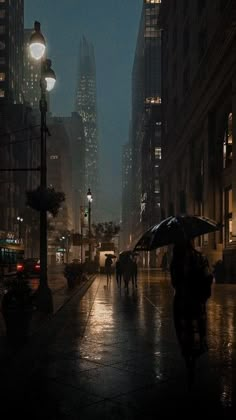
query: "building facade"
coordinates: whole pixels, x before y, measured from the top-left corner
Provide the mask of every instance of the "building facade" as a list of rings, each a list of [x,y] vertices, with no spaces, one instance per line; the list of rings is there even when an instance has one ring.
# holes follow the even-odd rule
[[[39,103],[41,95],[40,83],[41,71],[41,64],[40,60],[38,61],[34,60],[31,56],[29,48],[30,37],[34,31],[33,29],[24,29],[24,46],[23,79],[23,93],[24,101],[28,103],[34,109],[39,110]]]
[[[121,229],[121,241],[120,246],[122,251],[123,250],[129,247],[131,240],[131,233],[132,221],[131,217],[132,191],[131,187],[132,175],[132,148],[130,140],[127,144],[123,145],[122,156],[122,206]]]
[[[201,1],[173,1],[163,0],[161,14],[163,33],[162,41],[163,55],[162,101],[163,111],[163,137],[161,175],[162,212],[163,216],[179,213],[191,213],[207,216],[221,223],[223,227],[217,232],[197,239],[196,243],[208,256],[211,264],[219,260],[225,261],[225,281],[236,281],[236,158],[236,100],[235,91],[236,81],[235,77],[236,63],[235,57],[236,39],[236,30],[235,26],[236,6],[234,1],[218,0],[213,3],[209,0]]]
[[[63,246],[61,247],[60,239],[72,233],[73,227],[73,210],[72,175],[71,152],[69,138],[63,122],[63,118],[57,117],[52,117],[48,119],[48,125],[51,136],[48,137],[47,174],[47,180],[48,186],[53,188],[57,191],[65,193],[65,202],[63,202],[58,214],[54,219],[49,213],[48,218],[49,226],[48,233],[48,249],[49,263],[53,264],[63,262],[66,251]],[[67,258],[71,259],[69,254]]]
[[[24,39],[24,0],[16,0],[13,2],[2,0],[0,3],[0,107],[2,103],[9,103],[14,104],[23,103],[22,87],[23,75],[23,61]]]
[[[81,231],[80,208],[85,205],[84,204],[87,199],[87,193],[85,181],[85,140],[84,127],[83,123],[82,118],[77,112],[72,112],[71,116],[62,118],[67,133],[69,138],[70,144],[72,168],[72,182],[73,204],[73,228],[77,233]]]
[[[159,184],[159,174],[157,168],[157,162],[155,156],[157,147],[161,148],[161,140],[160,136],[161,130],[160,123],[161,101],[161,33],[159,24],[160,6],[160,0],[144,0],[141,17],[133,67],[132,76],[132,183],[132,226],[131,233],[132,243],[134,244],[145,230],[151,225],[153,221],[157,222],[159,219],[160,197]],[[158,156],[161,158],[161,151]]]
[[[26,256],[39,256],[36,230],[38,233],[39,220],[38,215],[26,207],[26,191],[39,185],[39,170],[33,171],[39,167],[39,138],[40,134],[37,117],[29,106],[25,104],[22,92],[23,82],[24,23],[24,0],[11,1],[3,0],[0,3],[0,147],[1,151],[0,192],[0,205],[1,254],[0,265],[4,268],[11,268],[11,263],[16,262],[15,258],[18,252],[24,251]],[[36,229],[32,232],[32,225]]]
[[[85,185],[86,189],[90,188],[93,196],[93,216],[96,220],[96,211],[98,211],[99,199],[98,195],[99,187],[99,178],[98,161],[99,157],[98,142],[97,110],[96,71],[94,49],[93,45],[90,43],[83,37],[80,43],[79,70],[78,83],[76,94],[75,110],[82,118],[84,128],[85,142]]]

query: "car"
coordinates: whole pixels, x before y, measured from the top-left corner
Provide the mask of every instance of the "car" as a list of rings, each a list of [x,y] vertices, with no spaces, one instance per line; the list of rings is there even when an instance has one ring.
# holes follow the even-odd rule
[[[29,258],[18,262],[17,264],[16,271],[17,269],[17,274],[26,277],[35,276],[39,276],[40,274],[40,260],[36,258]]]

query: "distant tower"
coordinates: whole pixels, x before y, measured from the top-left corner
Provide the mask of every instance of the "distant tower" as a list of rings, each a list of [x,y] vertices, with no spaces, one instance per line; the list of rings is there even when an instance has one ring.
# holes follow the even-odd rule
[[[97,118],[96,84],[96,69],[94,51],[94,46],[83,37],[80,43],[79,70],[78,84],[76,94],[75,111],[79,113],[83,120],[85,139],[85,184],[86,188],[90,188],[92,192],[94,202],[93,207],[93,211],[94,217],[98,211],[98,141]]]

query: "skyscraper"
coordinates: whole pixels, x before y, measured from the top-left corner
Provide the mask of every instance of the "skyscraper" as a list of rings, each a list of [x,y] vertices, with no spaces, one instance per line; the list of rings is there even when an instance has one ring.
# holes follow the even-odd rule
[[[78,84],[76,94],[76,98],[75,111],[79,113],[83,120],[85,139],[85,187],[91,189],[94,202],[94,209],[93,214],[95,215],[98,210],[98,141],[97,118],[96,84],[96,70],[94,48],[92,44],[90,43],[83,37],[80,43],[79,70]]]
[[[39,109],[39,102],[41,94],[40,84],[41,70],[41,61],[37,61],[32,58],[29,50],[29,46],[30,38],[33,32],[33,29],[24,29],[24,62],[23,85],[23,90],[24,100],[29,103],[32,108]]]
[[[4,103],[18,104],[23,102],[22,91],[23,56],[23,36],[24,14],[24,0],[15,0],[14,2],[2,1],[0,3],[0,104]]]
[[[137,41],[132,73],[132,181],[132,241],[137,241],[138,237],[148,228],[150,224],[158,222],[160,205],[159,167],[161,156],[161,33],[159,16],[160,12],[161,0],[143,0],[143,5]]]

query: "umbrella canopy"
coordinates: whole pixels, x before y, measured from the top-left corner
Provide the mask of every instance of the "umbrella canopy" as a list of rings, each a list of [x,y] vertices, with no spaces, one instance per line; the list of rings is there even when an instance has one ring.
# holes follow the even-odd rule
[[[121,257],[131,256],[135,256],[139,255],[138,252],[137,252],[130,250],[127,250],[120,252],[119,255]]]
[[[158,224],[153,226],[146,231],[139,240],[135,246],[134,250],[140,250],[147,251],[178,242],[185,239],[191,239],[220,229],[220,224],[208,218],[202,216],[186,215],[181,216],[172,216],[165,219]]]

